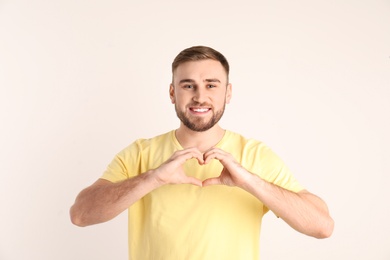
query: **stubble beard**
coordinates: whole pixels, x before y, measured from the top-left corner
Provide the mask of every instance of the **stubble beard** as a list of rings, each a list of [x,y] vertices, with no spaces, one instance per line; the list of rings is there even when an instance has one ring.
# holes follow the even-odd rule
[[[214,112],[214,109],[212,109],[212,117],[207,121],[204,120],[208,120],[201,117],[191,117],[186,115],[186,111],[183,111],[178,108],[176,104],[175,105],[175,109],[177,116],[186,127],[193,131],[199,132],[203,132],[208,130],[210,129],[217,124],[223,115],[224,113],[225,107],[225,103],[222,109]],[[197,106],[199,104],[190,104],[193,106]]]

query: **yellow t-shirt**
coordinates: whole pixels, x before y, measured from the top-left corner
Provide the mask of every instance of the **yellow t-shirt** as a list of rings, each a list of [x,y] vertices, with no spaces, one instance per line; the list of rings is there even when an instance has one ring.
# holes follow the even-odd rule
[[[128,224],[129,234],[129,255],[132,260],[215,260],[259,259],[259,240],[262,217],[268,210],[258,199],[240,188],[219,185],[204,187],[199,187],[188,184],[163,186],[151,192],[130,207]],[[224,138],[215,146],[233,155],[244,168],[266,180],[291,191],[297,192],[303,189],[280,159],[264,144],[252,139],[246,139],[240,135],[226,130]],[[175,130],[150,139],[142,139],[138,140],[120,152],[114,159],[103,174],[102,178],[114,182],[119,182],[160,166],[164,162],[177,150],[183,149],[175,137]],[[200,166],[194,158],[184,163],[184,169],[187,175],[196,177],[201,180],[218,176],[222,170],[222,166],[219,161],[215,160],[206,165]]]

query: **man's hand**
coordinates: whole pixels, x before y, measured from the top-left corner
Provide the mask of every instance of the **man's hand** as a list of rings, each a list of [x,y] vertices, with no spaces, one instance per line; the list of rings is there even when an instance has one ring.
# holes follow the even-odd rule
[[[187,176],[184,171],[182,165],[188,160],[193,158],[197,159],[200,165],[204,164],[203,154],[196,148],[187,148],[187,149],[176,151],[169,159],[156,169],[152,173],[155,177],[158,182],[163,185],[166,184],[191,184],[199,186],[202,186],[202,181],[193,177]]]
[[[184,172],[182,166],[188,159],[196,158],[201,166],[204,162],[203,156],[196,147],[175,152],[166,162],[159,167],[120,182],[114,183],[106,180],[100,179],[93,184],[82,191],[77,197],[75,202],[70,211],[72,221],[75,225],[84,226],[105,222],[113,218],[122,212],[144,196],[160,186],[167,184],[190,184],[202,186],[202,182],[196,178],[187,176]]]
[[[223,167],[221,174],[217,177],[204,180],[203,186],[223,184],[221,185],[236,186],[242,188],[256,197],[273,212],[284,220],[292,227],[298,231],[311,236],[319,238],[325,238],[330,236],[333,230],[334,222],[330,216],[327,206],[321,199],[305,190],[298,193],[295,193],[275,185],[264,180],[258,176],[251,173],[245,169],[234,159],[232,155],[220,149],[212,148],[204,154],[204,164],[209,163],[213,159],[219,160]]]
[[[238,163],[232,155],[220,149],[216,148],[212,148],[205,153],[204,154],[204,164],[208,163],[213,159],[219,160],[222,165],[223,165],[223,169],[220,176],[214,178],[210,178],[203,181],[203,186],[214,185],[220,185],[235,186],[242,187],[250,177],[252,174],[249,172]]]

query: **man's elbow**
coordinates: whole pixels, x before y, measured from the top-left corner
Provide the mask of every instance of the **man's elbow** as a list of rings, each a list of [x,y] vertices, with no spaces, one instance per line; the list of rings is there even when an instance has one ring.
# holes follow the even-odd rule
[[[70,210],[70,219],[72,223],[73,224],[80,227],[83,227],[87,226],[83,220],[82,214],[79,214],[75,209],[73,205]]]
[[[322,224],[317,233],[314,237],[318,238],[319,239],[323,239],[328,238],[332,235],[334,228],[334,221],[330,216],[329,219]]]

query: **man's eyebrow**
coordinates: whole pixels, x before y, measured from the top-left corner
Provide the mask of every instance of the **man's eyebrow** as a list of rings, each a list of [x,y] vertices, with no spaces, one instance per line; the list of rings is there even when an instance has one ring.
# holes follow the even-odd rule
[[[183,79],[179,81],[179,84],[186,83],[196,83],[195,80],[191,79]],[[204,82],[216,82],[221,83],[221,81],[219,79],[215,78],[211,78],[209,79],[205,79]]]
[[[186,83],[195,83],[195,81],[191,79],[183,79],[179,81],[179,84]]]
[[[208,82],[216,82],[220,83],[222,82],[218,79],[216,78],[212,78],[210,79],[206,79],[203,81]]]

